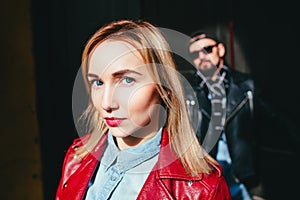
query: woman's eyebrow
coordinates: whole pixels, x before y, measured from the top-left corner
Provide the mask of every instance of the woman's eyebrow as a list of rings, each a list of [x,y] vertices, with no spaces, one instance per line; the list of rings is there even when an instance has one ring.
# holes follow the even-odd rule
[[[98,75],[90,73],[89,74],[88,72],[87,77],[95,78],[99,78]]]
[[[117,71],[112,74],[112,77],[116,77],[123,76],[125,74],[129,74],[131,73],[136,74],[141,76],[144,75],[136,71],[128,69],[122,69],[124,70]],[[88,72],[87,77],[94,78],[99,78],[99,76],[95,74],[91,73],[89,73]]]
[[[124,70],[117,71],[112,74],[113,77],[116,77],[121,76],[125,74],[130,74],[131,73],[136,74],[141,76],[142,74],[136,71],[128,69],[122,69]]]

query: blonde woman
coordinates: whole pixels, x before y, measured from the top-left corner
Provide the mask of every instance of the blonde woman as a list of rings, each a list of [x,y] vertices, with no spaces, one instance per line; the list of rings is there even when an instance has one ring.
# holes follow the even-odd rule
[[[98,30],[86,44],[82,57],[82,70],[90,100],[89,104],[83,115],[89,127],[89,133],[75,140],[67,152],[64,160],[61,179],[56,194],[56,200],[107,199],[204,199],[225,200],[230,199],[228,187],[222,175],[222,170],[219,164],[205,152],[198,142],[189,119],[181,85],[180,77],[177,72],[169,46],[159,29],[147,22],[141,21],[120,20],[109,23]]]

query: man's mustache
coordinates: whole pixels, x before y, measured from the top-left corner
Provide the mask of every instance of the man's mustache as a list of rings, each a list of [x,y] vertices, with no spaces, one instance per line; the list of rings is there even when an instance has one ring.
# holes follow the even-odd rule
[[[201,59],[199,65],[204,62],[208,62],[213,65],[212,61],[209,59]]]

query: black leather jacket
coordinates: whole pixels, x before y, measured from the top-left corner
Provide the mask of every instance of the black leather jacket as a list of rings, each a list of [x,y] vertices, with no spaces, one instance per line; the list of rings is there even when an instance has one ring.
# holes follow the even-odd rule
[[[245,180],[256,175],[254,156],[255,145],[254,134],[255,136],[254,123],[254,106],[255,102],[254,95],[254,82],[250,75],[242,73],[224,66],[220,73],[221,74],[225,72],[226,74],[224,81],[223,81],[226,93],[225,97],[226,99],[226,113],[224,126],[222,127],[226,137],[234,173],[237,179]],[[203,144],[204,139],[209,141],[213,136],[208,133],[211,116],[211,102],[208,97],[208,90],[206,84],[203,84],[202,80],[197,73],[192,78],[188,78],[194,91],[186,91],[186,95],[189,111],[193,120],[199,121],[199,125],[197,129],[197,137],[201,144],[205,147]],[[216,157],[218,144],[216,140],[215,144],[211,150],[206,149],[212,157]],[[195,101],[195,95],[193,96],[191,92],[195,92],[198,99]],[[199,119],[195,119],[199,114],[199,110],[201,110]],[[193,102],[197,102],[198,100],[199,107]]]

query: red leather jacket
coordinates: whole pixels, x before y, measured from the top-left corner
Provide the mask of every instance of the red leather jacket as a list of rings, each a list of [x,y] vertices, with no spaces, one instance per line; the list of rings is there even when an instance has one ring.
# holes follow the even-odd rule
[[[196,177],[187,175],[183,167],[178,159],[164,167],[160,167],[172,159],[174,160],[175,153],[169,148],[162,148],[168,146],[169,141],[167,131],[164,129],[162,136],[161,151],[156,165],[149,175],[137,198],[138,199],[165,200],[178,199],[225,200],[231,199],[229,190],[224,178],[221,174],[221,167],[219,166],[213,165],[215,171],[208,175],[202,174]],[[74,140],[74,142],[68,150],[64,160],[61,179],[56,194],[56,200],[82,200],[85,196],[88,184],[94,172],[98,162],[98,160],[107,144],[107,137],[103,138],[92,152],[83,159],[81,160],[74,158],[76,149],[81,146],[84,141],[88,139],[90,135],[88,135],[81,138]]]

